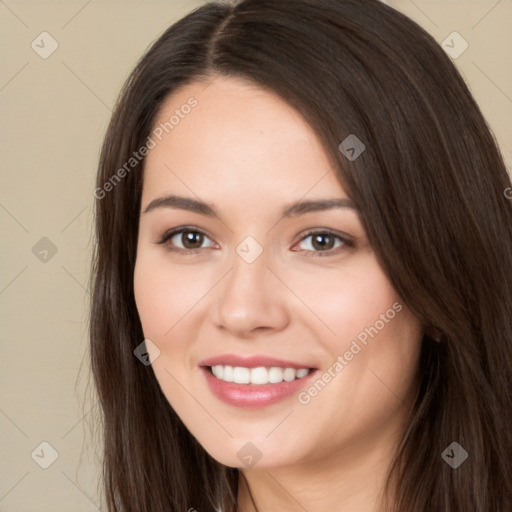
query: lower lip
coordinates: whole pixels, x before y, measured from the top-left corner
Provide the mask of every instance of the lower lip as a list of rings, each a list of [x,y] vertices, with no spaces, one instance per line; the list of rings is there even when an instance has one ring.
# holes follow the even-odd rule
[[[306,377],[289,382],[285,381],[275,384],[255,385],[230,383],[216,378],[207,367],[201,367],[201,370],[205,376],[210,389],[215,396],[221,400],[231,405],[244,408],[255,408],[262,407],[276,403],[300,391],[309,381],[316,372],[316,370],[311,371]]]

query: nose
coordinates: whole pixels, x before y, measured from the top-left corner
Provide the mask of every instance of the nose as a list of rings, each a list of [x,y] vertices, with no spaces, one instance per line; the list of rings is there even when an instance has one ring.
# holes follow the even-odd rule
[[[233,257],[231,270],[217,287],[215,298],[215,304],[212,310],[216,326],[223,329],[240,338],[249,337],[259,334],[280,331],[288,326],[290,317],[286,299],[286,289],[269,268],[265,250],[254,262],[249,263],[235,253]]]

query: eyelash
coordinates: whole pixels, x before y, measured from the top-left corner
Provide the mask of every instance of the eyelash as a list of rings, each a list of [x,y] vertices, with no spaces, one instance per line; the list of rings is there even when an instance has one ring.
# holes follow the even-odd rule
[[[355,248],[354,242],[347,237],[341,234],[328,229],[324,230],[318,229],[310,230],[301,237],[297,243],[302,242],[311,236],[316,234],[325,235],[341,240],[343,245],[323,251],[306,250],[302,250],[307,257],[323,257],[336,255],[343,250]],[[205,232],[198,228],[185,226],[183,227],[173,229],[164,233],[160,240],[155,243],[161,245],[167,244],[168,250],[181,253],[193,254],[197,254],[208,248],[204,247],[195,249],[185,249],[177,247],[173,247],[169,244],[166,243],[176,235],[188,232],[201,234],[209,239],[210,238]]]

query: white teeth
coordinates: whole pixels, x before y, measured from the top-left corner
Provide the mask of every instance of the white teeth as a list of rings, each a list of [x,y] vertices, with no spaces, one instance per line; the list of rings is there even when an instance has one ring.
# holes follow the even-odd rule
[[[296,374],[296,369],[290,368],[286,368],[283,372],[283,377],[285,381],[289,382],[295,380]]]
[[[257,367],[251,369],[251,375],[250,379],[251,383],[257,385],[266,384],[268,381],[268,370],[264,367]]]
[[[224,367],[220,365],[217,365],[212,367],[212,372],[217,378],[222,379],[223,377],[224,370],[223,369]]]
[[[233,382],[239,384],[243,384],[262,385],[270,383],[279,383],[283,381],[290,382],[296,379],[303,378],[309,374],[310,370],[305,368],[301,369],[273,367],[268,368],[262,367],[251,368],[239,367],[234,367],[226,365],[216,365],[211,367],[213,375],[220,380],[227,382]]]
[[[268,381],[271,383],[278,383],[282,382],[283,378],[283,369],[278,367],[271,367],[269,370]]]
[[[239,367],[235,367],[233,370],[233,382],[239,384],[249,384],[250,382],[250,370],[247,368]]]
[[[223,380],[227,382],[233,382],[233,367],[229,366],[227,366],[217,365],[221,368],[224,368],[222,377],[219,377]]]
[[[296,372],[296,377],[298,378],[302,378],[309,374],[309,370],[307,369],[298,369]]]

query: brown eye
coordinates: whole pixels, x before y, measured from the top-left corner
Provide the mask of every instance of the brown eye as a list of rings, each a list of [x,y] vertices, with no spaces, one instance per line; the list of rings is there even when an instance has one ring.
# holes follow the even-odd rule
[[[167,246],[167,249],[179,251],[198,251],[208,247],[214,247],[215,245],[207,235],[195,229],[185,228],[178,229],[175,229],[163,235],[162,239],[156,243]],[[205,245],[208,240],[209,244]]]
[[[182,238],[179,238],[184,248],[189,249],[195,249],[200,248],[205,238],[203,234],[198,232],[190,231],[185,231],[178,235]]]
[[[315,231],[309,233],[301,239],[298,245],[299,249],[304,250],[306,255],[321,256],[325,256],[337,254],[341,250],[355,247],[354,243],[347,238],[333,232],[325,231]]]
[[[335,237],[327,233],[321,233],[312,235],[312,240],[311,244],[315,249],[320,250],[328,250],[333,248],[335,241]]]

